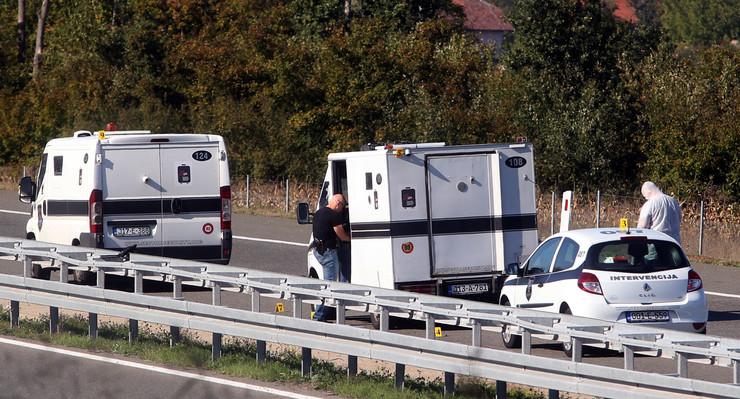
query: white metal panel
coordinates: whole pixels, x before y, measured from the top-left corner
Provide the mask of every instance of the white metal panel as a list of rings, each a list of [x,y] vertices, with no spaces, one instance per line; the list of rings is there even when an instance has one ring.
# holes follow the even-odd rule
[[[392,258],[389,256],[380,256],[383,254],[391,254],[391,238],[373,239],[357,240],[352,243],[353,247],[352,264],[352,284],[357,284],[390,289],[394,289],[394,280]],[[358,256],[358,254],[363,254],[367,256]]]

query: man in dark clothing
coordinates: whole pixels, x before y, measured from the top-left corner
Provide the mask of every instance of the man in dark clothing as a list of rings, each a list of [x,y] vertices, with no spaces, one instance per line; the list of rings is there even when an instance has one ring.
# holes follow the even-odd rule
[[[322,266],[323,272],[323,279],[336,281],[339,274],[339,258],[337,249],[339,240],[345,241],[349,241],[350,237],[342,226],[343,222],[343,211],[345,207],[345,202],[343,194],[336,194],[331,197],[327,206],[320,209],[314,214],[313,223],[313,233],[314,241],[312,245],[313,249],[313,254]],[[321,321],[326,321],[327,317],[327,308],[320,304],[316,309],[313,319]]]

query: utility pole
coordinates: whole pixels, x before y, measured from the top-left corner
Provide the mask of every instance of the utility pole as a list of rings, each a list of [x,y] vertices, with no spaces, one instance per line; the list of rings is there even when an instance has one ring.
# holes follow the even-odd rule
[[[25,22],[25,0],[18,0],[17,36],[17,40],[18,50],[17,60],[19,64],[24,62],[25,56],[26,39]]]

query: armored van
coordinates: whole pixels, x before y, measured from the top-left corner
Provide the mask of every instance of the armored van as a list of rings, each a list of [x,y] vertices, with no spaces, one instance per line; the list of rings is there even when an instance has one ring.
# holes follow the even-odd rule
[[[336,193],[344,194],[348,207],[348,222],[351,232],[350,254],[345,263],[350,263],[350,283],[417,292],[490,301],[497,301],[507,267],[511,270],[536,248],[538,243],[532,144],[528,143],[448,146],[443,143],[379,145],[366,151],[331,153],[328,158],[328,167],[318,200],[318,208],[325,206],[329,197]],[[307,263],[309,276],[322,278],[321,266],[309,250]],[[298,205],[298,223],[311,223],[311,215],[307,202]]]
[[[195,134],[153,134],[148,131],[78,131],[71,137],[54,139],[48,142],[43,152],[36,182],[25,176],[19,184],[19,200],[31,204],[31,216],[27,224],[27,238],[63,244],[122,250],[136,245],[134,252],[169,257],[192,259],[226,264],[230,261],[232,243],[231,226],[231,195],[227,153],[223,138],[217,135]]]

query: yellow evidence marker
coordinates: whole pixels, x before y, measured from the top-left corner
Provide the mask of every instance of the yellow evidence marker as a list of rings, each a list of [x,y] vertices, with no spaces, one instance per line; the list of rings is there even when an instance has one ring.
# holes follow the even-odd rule
[[[276,304],[275,311],[277,313],[283,313],[284,311],[284,304],[281,302],[280,302]]]
[[[620,221],[620,230],[624,231],[628,231],[629,229],[629,222],[627,218],[621,218]]]
[[[435,337],[442,337],[442,328],[440,327],[435,327]]]

